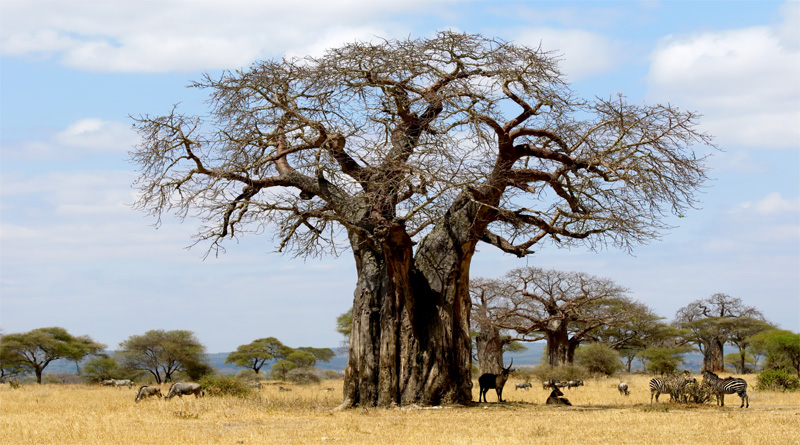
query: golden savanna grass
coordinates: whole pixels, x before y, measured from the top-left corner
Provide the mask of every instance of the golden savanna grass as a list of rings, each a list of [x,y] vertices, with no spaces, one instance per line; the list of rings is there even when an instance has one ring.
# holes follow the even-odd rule
[[[489,396],[490,403],[464,407],[331,410],[341,401],[341,381],[306,387],[292,386],[292,392],[280,392],[277,385],[267,385],[252,398],[214,397],[173,399],[168,401],[153,398],[135,404],[136,389],[121,389],[82,385],[28,385],[18,389],[0,386],[0,441],[4,444],[313,444],[533,444],[540,443],[613,444],[708,444],[800,444],[800,396],[796,393],[762,392],[753,390],[754,376],[745,376],[750,386],[751,408],[739,409],[739,396],[727,395],[726,406],[683,406],[670,403],[664,394],[658,404],[649,405],[648,376],[625,377],[631,388],[631,396],[621,396],[616,389],[619,379],[599,379],[586,381],[586,386],[564,391],[573,407],[556,407],[543,405],[548,393],[536,381],[530,391],[514,390],[516,380],[510,379],[504,392],[505,404],[496,404],[493,390]],[[477,401],[477,384],[472,397]],[[334,387],[336,391],[326,392],[326,387]]]

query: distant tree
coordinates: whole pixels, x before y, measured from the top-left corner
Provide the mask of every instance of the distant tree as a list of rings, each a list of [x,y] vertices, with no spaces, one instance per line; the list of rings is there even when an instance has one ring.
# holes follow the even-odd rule
[[[733,373],[740,374],[750,373],[756,368],[757,360],[753,355],[748,352],[743,355],[739,352],[733,352],[725,355],[724,359],[726,364],[731,368]]]
[[[625,312],[626,316],[616,323],[601,326],[590,334],[591,341],[602,343],[617,351],[624,361],[627,372],[631,372],[633,362],[640,352],[650,347],[663,346],[679,337],[682,331],[662,321],[663,317],[658,316],[647,306],[639,302],[632,301],[630,302],[622,302],[621,310]]]
[[[774,325],[758,318],[746,317],[736,317],[725,319],[720,321],[720,328],[727,333],[727,341],[738,348],[739,363],[734,365],[739,373],[747,373],[756,367],[747,367],[749,353],[747,351],[750,346],[752,337],[759,333],[775,329]],[[728,355],[725,355],[725,360],[728,364]]]
[[[181,330],[166,331],[162,330],[151,330],[142,335],[135,335],[120,343],[119,355],[121,364],[131,369],[149,372],[158,384],[171,381],[174,373],[205,362],[205,348],[194,335],[191,331]]]
[[[53,361],[62,358],[78,362],[88,355],[96,354],[106,346],[95,342],[87,336],[76,337],[68,333],[64,328],[57,327],[35,329],[26,333],[9,334],[3,335],[0,339],[0,355],[4,362],[34,373],[38,384],[42,384],[42,371]]]
[[[295,350],[308,353],[312,355],[314,359],[310,366],[306,366],[311,368],[315,367],[318,361],[325,362],[329,362],[335,355],[334,351],[329,348],[300,347]]]
[[[664,213],[681,213],[694,205],[694,194],[706,179],[705,161],[691,147],[711,140],[698,130],[697,115],[668,105],[629,104],[622,95],[586,100],[575,96],[559,71],[557,55],[495,39],[446,31],[429,38],[350,43],[318,57],[286,58],[255,63],[251,68],[209,75],[194,85],[209,92],[210,112],[196,116],[181,114],[177,108],[161,116],[141,116],[135,123],[143,139],[131,156],[139,168],[137,207],[158,218],[169,212],[200,219],[198,238],[218,253],[229,238],[239,239],[245,233],[274,233],[279,250],[302,256],[341,252],[346,242],[356,267],[351,348],[341,406],[467,403],[472,397],[469,310],[469,265],[481,241],[518,257],[532,254],[534,245],[550,240],[561,246],[616,246],[626,250],[656,237],[666,226]]]
[[[601,343],[588,343],[577,348],[575,355],[575,364],[584,367],[592,374],[599,374],[609,376],[613,375],[624,368],[618,352]]]
[[[336,324],[336,331],[344,336],[348,343],[351,334],[352,326],[353,322],[352,311],[348,311],[341,314],[337,317]]]
[[[273,360],[280,360],[290,353],[291,349],[274,337],[268,337],[255,340],[248,344],[238,346],[236,351],[230,353],[227,357],[225,363],[247,368],[251,369],[256,373],[260,372],[261,368],[267,363]]]
[[[491,290],[490,316],[486,319],[493,320],[494,329],[514,330],[523,339],[530,341],[545,339],[547,343],[547,363],[553,366],[573,363],[575,349],[584,341],[591,338],[594,331],[602,327],[615,325],[624,322],[633,306],[631,300],[626,297],[627,290],[609,280],[578,272],[565,272],[527,267],[512,270],[501,280],[490,285]],[[494,336],[498,331],[489,330]]]
[[[505,326],[511,326],[518,318],[514,312],[509,310],[506,304],[507,297],[512,294],[514,290],[509,288],[509,284],[501,280],[492,280],[480,278],[475,278],[470,281],[471,309],[470,322],[474,337],[478,375],[486,373],[499,373],[505,366],[503,362],[503,353],[512,349],[518,349],[521,345],[518,341],[530,341],[524,336],[518,336],[514,330],[502,328]]]
[[[112,357],[105,355],[100,355],[89,359],[81,366],[81,371],[85,378],[91,381],[100,381],[110,379],[122,379],[125,372],[125,370],[119,366],[116,360]]]
[[[762,332],[751,337],[750,341],[756,351],[760,351],[765,355],[766,361],[765,368],[770,369],[784,369],[789,370],[794,373],[800,378],[800,333],[796,333],[786,330],[776,330]]]
[[[717,293],[706,299],[697,300],[678,310],[675,320],[675,325],[688,331],[687,339],[692,342],[703,355],[702,371],[708,370],[713,372],[724,371],[724,344],[730,339],[731,329],[737,326],[735,318],[750,318],[764,321],[764,317],[756,308],[744,305],[741,299],[721,293]]]
[[[688,352],[686,347],[652,347],[640,352],[639,355],[644,365],[646,371],[652,374],[662,374],[675,373],[679,365],[683,363],[683,356]]]

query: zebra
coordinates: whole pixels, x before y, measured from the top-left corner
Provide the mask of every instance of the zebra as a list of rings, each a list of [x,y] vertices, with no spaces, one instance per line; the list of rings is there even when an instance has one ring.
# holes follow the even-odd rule
[[[628,395],[630,394],[628,384],[624,382],[620,382],[618,386],[618,389],[621,395],[629,396]]]
[[[711,371],[703,371],[703,382],[712,388],[717,398],[717,403],[724,408],[724,394],[735,394],[739,395],[742,401],[740,408],[745,407],[749,408],[749,397],[746,392],[747,388],[747,382],[743,379],[730,377],[723,379]]]
[[[653,397],[655,394],[655,401],[658,402],[658,398],[661,393],[669,393],[672,401],[679,401],[679,396],[686,384],[692,381],[696,381],[689,371],[684,371],[683,374],[676,376],[669,376],[650,379],[649,385],[651,392],[651,405],[653,402]]]

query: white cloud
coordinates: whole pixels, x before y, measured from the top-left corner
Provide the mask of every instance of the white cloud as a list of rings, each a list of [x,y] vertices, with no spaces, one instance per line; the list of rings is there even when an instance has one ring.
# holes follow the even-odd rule
[[[789,214],[795,214],[800,213],[800,198],[784,198],[779,192],[771,192],[765,197],[757,201],[748,201],[740,203],[734,210],[737,213],[750,213],[761,216],[779,216]]]
[[[555,52],[561,60],[560,65],[561,70],[567,75],[568,80],[572,82],[595,75],[609,72],[619,65],[620,59],[626,53],[621,50],[621,44],[602,34],[576,29],[536,28],[538,29],[527,29],[516,36],[513,42],[536,48],[540,43],[543,50]]]
[[[256,59],[300,52],[300,49],[338,43],[341,37],[350,42],[350,36],[361,38],[375,31],[383,33],[396,16],[424,6],[429,13],[435,13],[439,5],[454,4],[456,0],[387,2],[360,0],[329,2],[310,0],[286,1],[230,0],[226,2],[170,0],[144,4],[137,2],[72,2],[36,0],[24,2],[1,2],[0,42],[3,53],[20,56],[56,56],[66,65],[83,70],[122,72],[160,72],[178,70],[203,70],[247,66]],[[409,31],[406,26],[397,29],[397,35],[384,37],[404,37]],[[372,23],[367,28],[362,23]]]
[[[787,22],[775,27],[755,27],[664,38],[654,52],[648,77],[649,93],[656,100],[677,103],[684,108],[695,109],[706,116],[703,120],[704,128],[718,137],[717,142],[723,146],[743,146],[757,148],[776,148],[797,147],[800,142],[800,61],[800,34],[782,31],[793,15],[788,13]],[[796,5],[786,9],[797,12]]]
[[[95,118],[85,118],[74,122],[61,131],[54,134],[43,140],[31,140],[16,144],[9,144],[3,147],[3,156],[9,159],[43,160],[41,159],[57,160],[68,159],[73,161],[83,156],[94,154],[114,154],[121,158],[139,141],[139,137],[129,124],[116,121],[107,121]]]

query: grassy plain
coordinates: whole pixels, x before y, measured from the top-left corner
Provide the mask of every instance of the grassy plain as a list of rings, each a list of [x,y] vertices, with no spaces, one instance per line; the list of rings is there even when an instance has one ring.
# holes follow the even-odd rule
[[[658,404],[649,404],[648,376],[627,376],[632,395],[624,398],[616,389],[619,379],[588,380],[584,387],[564,391],[573,407],[558,407],[543,405],[548,394],[536,381],[530,391],[514,390],[516,380],[510,379],[504,392],[506,403],[496,404],[493,390],[489,397],[490,403],[464,407],[331,410],[341,401],[341,382],[331,381],[309,387],[293,386],[291,392],[280,392],[277,386],[268,384],[252,398],[214,397],[173,399],[169,401],[150,399],[135,404],[136,389],[121,389],[83,385],[28,385],[15,389],[0,385],[0,442],[7,444],[327,444],[526,444],[549,443],[602,444],[800,444],[800,394],[750,391],[751,405],[749,409],[739,409],[739,396],[726,396],[726,407],[675,405],[664,395]],[[752,388],[754,376],[745,376]],[[477,386],[473,398],[477,400]]]

